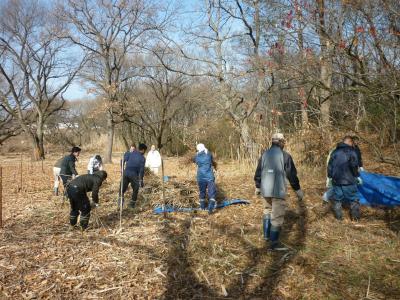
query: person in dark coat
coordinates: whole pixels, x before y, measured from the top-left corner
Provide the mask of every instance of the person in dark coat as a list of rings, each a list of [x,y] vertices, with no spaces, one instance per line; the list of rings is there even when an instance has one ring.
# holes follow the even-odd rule
[[[67,193],[70,203],[71,207],[70,216],[70,224],[74,227],[77,223],[78,217],[80,213],[80,225],[83,231],[88,227],[90,216],[90,212],[92,208],[97,207],[99,200],[99,190],[102,184],[107,178],[107,173],[104,171],[97,171],[92,174],[88,174],[82,175],[72,180],[69,184],[67,188]],[[89,201],[87,194],[88,192],[92,192],[92,202]]]
[[[269,242],[269,250],[278,250],[283,247],[280,246],[279,239],[281,228],[284,222],[284,218],[287,207],[286,199],[287,193],[286,178],[295,191],[299,201],[303,199],[304,195],[301,189],[295,165],[290,154],[283,150],[285,143],[283,134],[277,133],[272,136],[272,146],[267,150],[263,154],[259,160],[254,178],[256,187],[256,195],[261,194],[264,199],[265,207],[263,219],[263,227],[264,239]]]
[[[120,199],[122,199],[122,204],[124,201],[123,196],[127,189],[130,183],[132,189],[132,193],[131,200],[129,204],[131,208],[135,207],[139,190],[139,188],[145,186],[143,181],[145,166],[145,159],[144,154],[148,147],[144,144],[139,144],[138,149],[131,152],[126,152],[124,156],[123,163],[124,168],[122,184],[122,197],[120,188],[119,195]]]
[[[336,148],[331,155],[327,169],[328,177],[327,188],[332,187],[334,195],[333,209],[336,219],[342,220],[342,203],[346,202],[350,203],[350,213],[353,220],[359,220],[360,216],[360,207],[359,200],[357,197],[357,185],[363,183],[359,175],[359,164],[357,154],[353,146],[353,138],[350,136],[345,136],[342,142],[338,144]]]
[[[81,150],[81,148],[80,148],[76,146],[72,147],[71,152],[69,155],[65,156],[61,164],[60,176],[62,180],[64,186],[66,186],[67,182],[75,178],[78,174],[76,170],[75,164],[80,154]]]
[[[208,191],[208,212],[211,214],[215,209],[217,205],[216,200],[216,195],[217,191],[215,183],[215,178],[213,168],[216,169],[216,164],[211,153],[207,149],[204,144],[201,143],[196,146],[197,153],[193,160],[197,165],[197,180],[199,188],[200,203],[200,207],[202,210],[206,209],[206,195]]]

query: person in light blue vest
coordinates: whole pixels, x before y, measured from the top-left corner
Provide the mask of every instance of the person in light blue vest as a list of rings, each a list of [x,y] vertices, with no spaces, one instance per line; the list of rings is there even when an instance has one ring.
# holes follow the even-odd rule
[[[216,163],[214,162],[212,154],[208,150],[205,145],[200,143],[196,146],[197,152],[194,161],[197,165],[197,180],[199,188],[200,196],[200,208],[205,211],[206,207],[206,195],[208,191],[208,212],[211,214],[215,209],[217,204],[216,201],[216,193],[217,193],[213,168],[213,166],[216,170]]]

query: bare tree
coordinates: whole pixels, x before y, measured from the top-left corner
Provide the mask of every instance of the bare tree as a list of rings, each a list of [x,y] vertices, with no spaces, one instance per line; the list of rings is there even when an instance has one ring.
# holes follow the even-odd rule
[[[151,39],[151,34],[162,29],[168,19],[168,14],[161,19],[152,1],[136,0],[122,0],[116,1],[106,0],[102,1],[88,0],[68,0],[60,9],[60,16],[65,20],[70,23],[71,27],[67,36],[72,42],[79,46],[90,55],[90,62],[83,77],[89,81],[98,89],[98,93],[105,98],[108,104],[107,111],[107,144],[105,156],[105,161],[111,162],[115,128],[118,114],[118,94],[121,88],[121,84],[133,76],[135,67],[131,65],[127,71],[128,60],[130,55],[141,52],[143,48]]]
[[[1,86],[0,99],[2,105],[17,121],[22,130],[30,137],[33,148],[33,158],[38,159],[44,159],[44,125],[49,116],[60,110],[64,104],[63,94],[73,80],[81,66],[82,61],[77,63],[67,55],[68,43],[57,38],[58,33],[64,30],[62,23],[52,16],[50,8],[43,5],[38,1],[31,1],[17,0],[2,2],[0,22],[1,31],[0,36],[0,48],[2,52],[0,60],[0,77],[5,84]]]

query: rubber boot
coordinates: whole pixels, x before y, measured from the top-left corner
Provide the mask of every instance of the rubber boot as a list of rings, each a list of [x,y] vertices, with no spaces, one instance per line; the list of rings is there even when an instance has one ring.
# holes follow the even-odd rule
[[[54,187],[54,195],[57,196],[58,196],[59,192],[58,191],[58,187]]]
[[[136,205],[136,201],[132,201],[132,199],[129,203],[129,208],[134,209]]]
[[[281,229],[280,227],[276,227],[272,225],[271,224],[270,233],[270,240],[268,250],[271,251],[282,251],[289,250],[279,242],[279,238]]]
[[[88,215],[80,216],[80,225],[82,230],[86,230],[88,226],[90,217],[90,212]]]
[[[208,205],[208,213],[211,214],[213,213],[216,208],[216,200],[214,199],[210,199]]]
[[[205,210],[206,208],[206,204],[205,199],[200,199],[199,204],[200,202],[200,208],[201,210]]]
[[[263,232],[264,240],[269,241],[270,237],[271,223],[271,215],[269,214],[264,214],[263,219]]]
[[[334,201],[333,204],[333,210],[335,217],[337,220],[341,220],[343,219],[342,210],[342,203],[339,201]]]
[[[77,220],[79,218],[75,215],[70,215],[70,224],[71,226],[75,226],[77,224]]]
[[[359,200],[354,200],[350,205],[350,211],[351,219],[354,221],[359,221],[360,217],[360,207]]]

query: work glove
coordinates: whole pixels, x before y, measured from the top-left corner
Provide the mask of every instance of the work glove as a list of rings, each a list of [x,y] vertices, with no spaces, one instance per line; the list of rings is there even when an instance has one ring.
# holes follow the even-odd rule
[[[326,186],[327,188],[331,188],[332,186],[332,178],[327,178],[326,181]]]
[[[358,185],[362,185],[363,183],[363,181],[361,177],[357,177],[357,183]]]
[[[255,195],[260,195],[261,193],[261,192],[260,188],[256,188],[255,191]]]
[[[100,205],[92,200],[90,203],[91,209],[94,209],[98,207]]]
[[[304,192],[300,189],[296,191],[296,194],[299,201],[302,201],[304,197]]]

